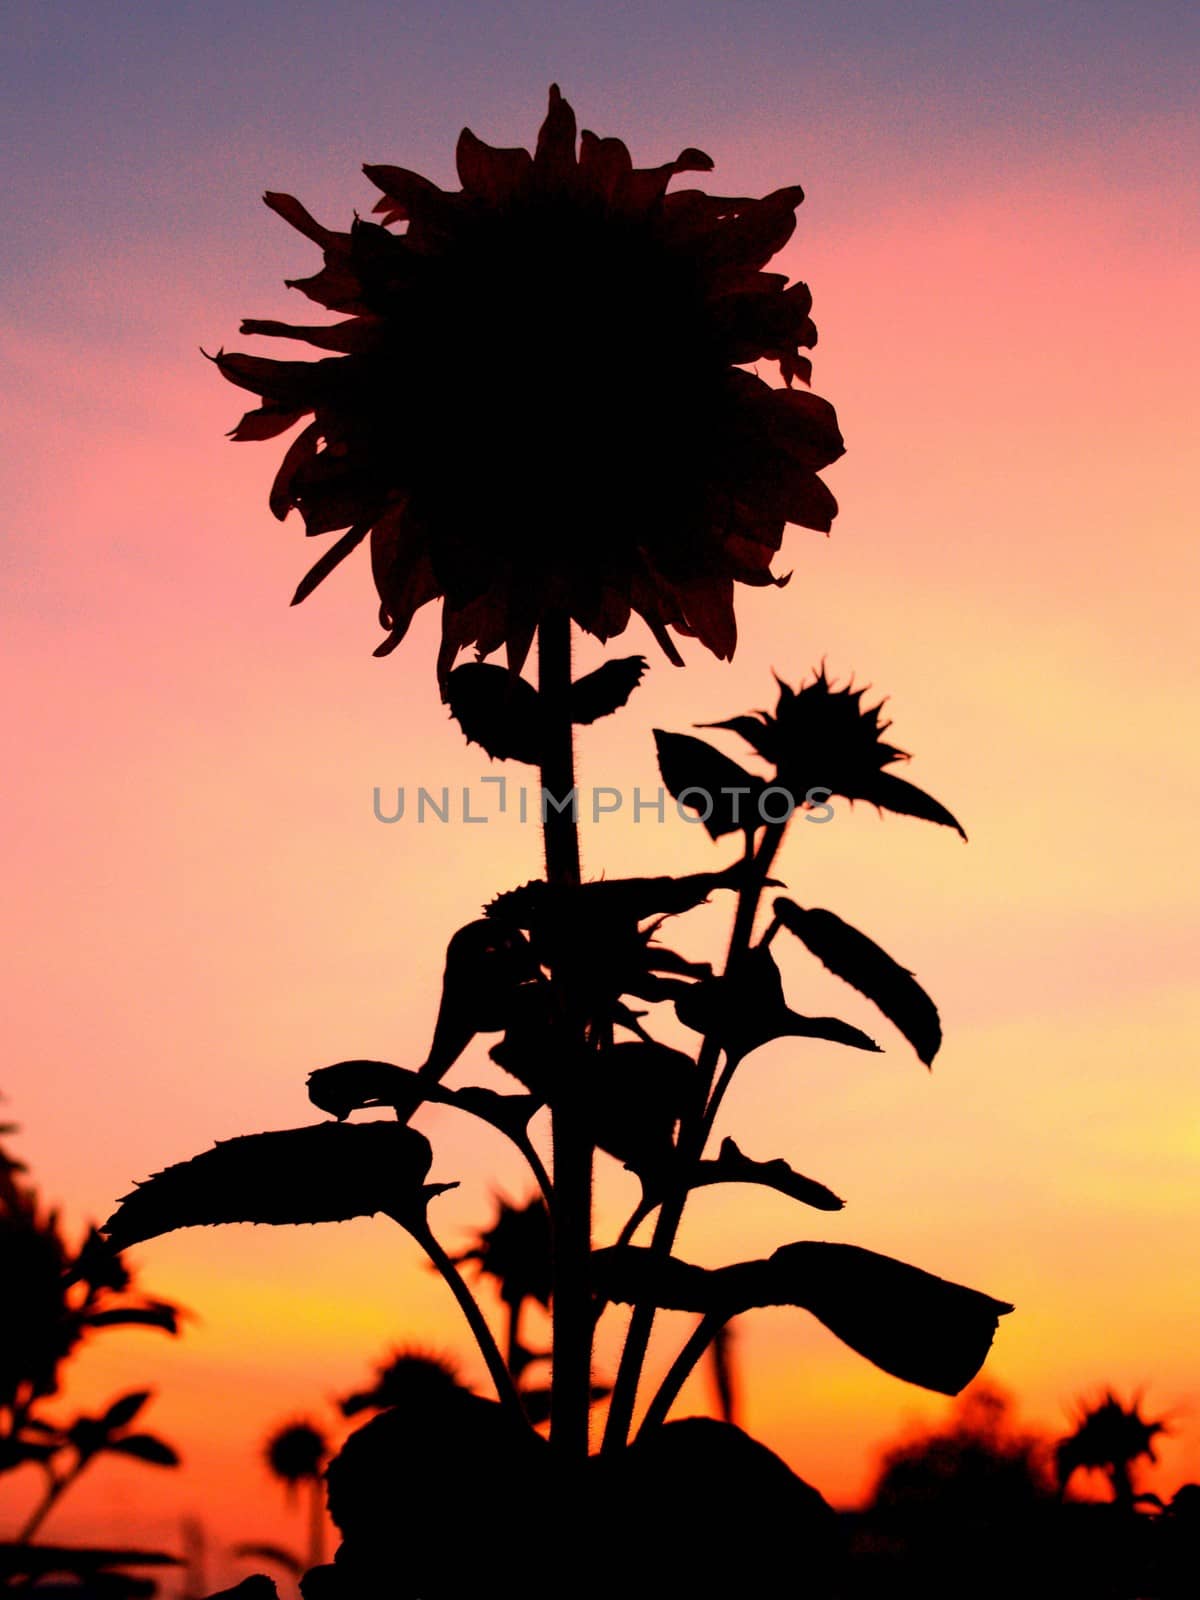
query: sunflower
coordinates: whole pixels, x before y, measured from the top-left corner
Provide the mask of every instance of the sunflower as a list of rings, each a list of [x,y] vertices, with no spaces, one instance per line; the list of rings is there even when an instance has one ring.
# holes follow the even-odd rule
[[[266,204],[323,249],[323,270],[289,284],[346,320],[316,327],[247,319],[242,333],[302,340],[330,354],[309,362],[221,352],[215,358],[224,377],[262,398],[231,433],[234,440],[269,440],[308,419],[287,450],[269,498],[278,519],[297,508],[311,537],[341,532],[300,583],[293,604],[304,598],[368,538],[387,655],[403,638],[418,608],[443,598],[441,681],[465,647],[484,657],[505,646],[510,668],[519,670],[542,616],[564,613],[603,642],[640,614],[672,661],[681,661],[668,630],[694,637],[722,659],[735,650],[734,585],[782,583],[770,570],[787,522],[828,532],[837,504],[817,474],[844,450],[833,407],[806,390],[815,333],[808,287],[762,269],[792,234],[802,189],[788,186],[757,200],[667,188],[678,173],[711,171],[711,158],[690,147],[666,165],[638,170],[621,140],[577,132],[572,109],[554,86],[535,150],[491,148],[465,129],[456,147],[460,190],[446,191],[410,170],[367,164],[365,173],[382,192],[376,222],[356,219],[347,233],[322,227],[294,197],[268,192]],[[747,365],[776,362],[783,385],[771,387]]]
[[[888,743],[884,736],[892,724],[883,718],[883,702],[865,706],[866,687],[834,686],[823,667],[796,691],[777,677],[779,696],[774,713],[759,712],[701,726],[737,732],[759,756],[774,765],[778,782],[802,804],[805,797],[819,792],[823,798],[834,795],[873,803],[878,809],[919,818],[954,828],[965,840],[966,834],[958,820],[932,796],[886,769],[908,758],[908,753]]]

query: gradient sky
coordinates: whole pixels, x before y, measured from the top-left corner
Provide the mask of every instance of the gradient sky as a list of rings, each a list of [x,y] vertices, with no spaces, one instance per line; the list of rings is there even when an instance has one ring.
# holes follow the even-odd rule
[[[198,352],[238,342],[238,318],[298,314],[281,280],[316,270],[316,251],[259,204],[262,189],[292,191],[331,226],[373,203],[359,163],[390,160],[448,182],[461,125],[498,144],[531,143],[553,78],[596,132],[623,136],[644,165],[696,143],[715,157],[717,192],[755,193],[800,180],[808,196],[781,268],[811,282],[820,332],[813,387],[837,404],[849,452],[827,476],[843,507],[832,538],[791,531],[786,591],[743,595],[737,660],[671,669],[638,626],[619,643],[654,666],[628,712],[580,740],[583,783],[654,786],[652,726],[683,727],[769,702],[772,668],[796,681],[819,660],[884,692],[913,776],[963,818],[972,839],[859,808],[791,840],[781,868],[798,899],[835,908],[916,970],[940,1002],[948,1040],[931,1077],[867,1007],[797,955],[783,958],[792,1003],[877,1028],[887,1054],[848,1060],[833,1047],[768,1046],[742,1070],[723,1120],[751,1155],[783,1155],[848,1198],[846,1212],[817,1222],[767,1195],[698,1198],[681,1249],[713,1264],[807,1235],[859,1242],[1015,1301],[987,1369],[1038,1426],[1061,1431],[1077,1399],[1110,1384],[1174,1420],[1154,1486],[1200,1477],[1196,954],[1195,519],[1197,206],[1197,15],[1187,4],[556,5],[210,4],[10,4],[4,8],[0,103],[7,185],[1,278],[4,711],[3,1088],[37,1177],[74,1219],[104,1216],[134,1178],[237,1132],[306,1122],[305,1072],[344,1057],[423,1058],[446,938],[493,893],[539,872],[533,828],[374,822],[372,787],[461,785],[488,770],[447,721],[433,682],[434,613],[380,663],[368,566],[353,559],[302,609],[286,603],[311,554],[265,507],[279,447],[225,441],[243,406]],[[196,1311],[182,1342],[111,1336],[71,1373],[81,1402],[152,1380],[156,1423],[187,1455],[179,1476],[108,1464],[50,1523],[64,1536],[172,1539],[182,1510],[204,1516],[215,1544],[294,1532],[255,1458],[267,1429],[301,1411],[318,1417],[396,1343],[467,1352],[445,1292],[385,1223],[323,1229],[184,1232],[137,1251],[143,1282]],[[877,1373],[796,1311],[739,1324],[749,1426],[835,1501],[862,1494],[879,1444],[949,1404]],[[429,1113],[440,1178],[464,1180],[439,1213],[450,1244],[522,1178],[502,1149]],[[706,866],[726,858],[694,826],[614,818],[584,831],[591,874]],[[719,913],[704,911],[678,932],[693,955],[724,938]],[[606,1171],[600,1219],[615,1226],[628,1190]]]

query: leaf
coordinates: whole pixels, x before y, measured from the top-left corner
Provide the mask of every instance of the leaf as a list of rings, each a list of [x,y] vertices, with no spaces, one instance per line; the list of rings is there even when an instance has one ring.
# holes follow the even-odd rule
[[[88,1326],[94,1328],[122,1326],[146,1326],[160,1328],[175,1336],[178,1332],[179,1311],[177,1307],[163,1302],[153,1302],[142,1306],[109,1309],[86,1313],[85,1321]]]
[[[543,743],[541,702],[537,690],[520,676],[501,667],[482,663],[469,663],[453,670],[447,678],[444,695],[452,715],[459,723],[468,742],[479,744],[491,758],[514,759],[534,765],[540,764]]]
[[[762,1185],[819,1210],[836,1211],[844,1208],[844,1201],[825,1186],[796,1172],[783,1160],[757,1161],[745,1155],[730,1137],[723,1140],[717,1160],[703,1160],[697,1164],[696,1174],[689,1187],[693,1189],[719,1183],[748,1183]]]
[[[956,1395],[978,1374],[992,1343],[1000,1317],[1014,1310],[1011,1305],[889,1257],[851,1245],[805,1241],[780,1248],[764,1265],[760,1304],[794,1304],[808,1310],[844,1342],[880,1368],[904,1380],[944,1394]]]
[[[132,1421],[151,1397],[152,1390],[130,1392],[110,1404],[100,1420],[103,1426],[113,1430],[125,1427]]]
[[[328,548],[304,576],[294,593],[291,605],[298,605],[357,548],[370,531],[370,522],[361,522],[352,527]]]
[[[482,1120],[517,1142],[522,1142],[529,1122],[542,1103],[532,1094],[504,1094],[483,1087],[465,1086],[455,1091],[444,1087],[430,1076],[382,1062],[360,1060],[338,1063],[309,1073],[308,1092],[312,1103],[343,1121],[354,1110],[382,1106],[393,1106],[401,1120],[406,1120],[422,1101],[446,1105]]]
[[[674,1157],[674,1128],[681,1117],[699,1110],[700,1082],[693,1058],[658,1043],[623,1042],[587,1059],[589,1068],[588,1113],[594,1142],[638,1174],[652,1174],[664,1168]]]
[[[879,808],[954,828],[966,842],[967,835],[961,824],[946,808],[920,788],[889,773],[881,772],[871,778],[868,799]]]
[[[731,975],[695,983],[675,1000],[676,1015],[687,1027],[716,1039],[731,1060],[739,1061],[761,1045],[782,1037],[817,1038],[876,1053],[881,1049],[866,1033],[836,1018],[804,1016],[790,1009],[784,998],[780,974],[768,947],[758,946],[748,952]]]
[[[695,737],[655,729],[654,733],[660,772],[667,789],[680,805],[697,813],[706,830],[714,840],[733,832],[750,831],[762,825],[759,805],[765,784],[708,743]]]
[[[719,1272],[692,1265],[676,1257],[658,1259],[654,1251],[645,1246],[623,1245],[595,1250],[592,1256],[592,1279],[594,1289],[603,1300],[630,1305],[649,1300],[658,1308],[704,1313],[721,1304]]]
[[[416,1087],[417,1073],[386,1062],[355,1058],[314,1070],[307,1078],[307,1090],[310,1101],[342,1122],[354,1111],[370,1107],[389,1106],[408,1115],[427,1094]]]
[[[236,1222],[295,1224],[336,1221],[383,1212],[396,1216],[425,1210],[424,1180],[433,1158],[429,1143],[420,1133],[396,1122],[334,1123],[243,1136],[216,1143],[213,1149],[154,1175],[125,1197],[103,1230],[120,1250],[183,1227]]]
[[[1000,1316],[1012,1311],[1011,1305],[880,1254],[851,1245],[804,1241],[779,1248],[770,1258],[707,1271],[673,1257],[661,1262],[648,1247],[616,1247],[595,1253],[595,1270],[599,1289],[607,1299],[628,1302],[651,1299],[656,1306],[728,1318],[760,1307],[793,1306],[809,1311],[851,1348],[890,1374],[939,1393],[956,1394],[977,1374],[990,1348]]]
[[[832,973],[847,982],[873,1002],[906,1037],[923,1063],[930,1066],[941,1044],[942,1032],[937,1008],[909,970],[903,968],[878,945],[831,912],[823,909],[803,909],[783,896],[774,901],[773,912],[783,926],[798,938]]]
[[[6,1437],[0,1439],[0,1475],[26,1464],[35,1464],[42,1465],[51,1460],[61,1447],[60,1443],[41,1443],[29,1440]]]
[[[606,662],[599,668],[574,682],[570,690],[570,707],[572,720],[575,724],[590,725],[625,705],[647,669],[647,659],[641,655]]]
[[[177,1467],[181,1461],[173,1448],[155,1436],[148,1434],[134,1434],[111,1440],[106,1447],[108,1452],[122,1454],[148,1463],[165,1467]]]

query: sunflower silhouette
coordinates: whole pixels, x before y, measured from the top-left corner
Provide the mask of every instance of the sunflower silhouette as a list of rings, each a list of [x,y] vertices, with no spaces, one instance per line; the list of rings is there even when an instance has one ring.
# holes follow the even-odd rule
[[[356,219],[347,233],[324,228],[291,196],[269,193],[265,203],[324,250],[324,269],[291,285],[346,320],[318,327],[245,320],[242,333],[303,340],[330,354],[306,363],[221,351],[215,359],[224,376],[262,399],[231,433],[236,440],[269,439],[310,418],[287,450],[269,498],[277,518],[299,508],[309,536],[343,531],[298,586],[298,602],[368,537],[385,638],[375,654],[388,654],[403,638],[418,608],[443,598],[441,681],[465,647],[485,656],[505,646],[510,667],[518,671],[543,616],[564,613],[602,641],[621,633],[637,612],[673,661],[681,660],[668,630],[694,637],[722,659],[735,650],[734,584],[783,583],[770,569],[788,522],[828,532],[837,503],[816,474],[844,451],[833,407],[806,390],[815,334],[807,286],[762,269],[792,234],[802,189],[788,186],[759,199],[718,197],[695,189],[666,192],[678,173],[711,171],[711,158],[692,148],[660,167],[637,169],[621,140],[577,133],[574,112],[554,86],[535,150],[490,148],[465,129],[456,148],[460,190],[449,192],[398,166],[365,166],[381,193],[378,223]],[[783,384],[773,388],[746,366],[775,362]]]

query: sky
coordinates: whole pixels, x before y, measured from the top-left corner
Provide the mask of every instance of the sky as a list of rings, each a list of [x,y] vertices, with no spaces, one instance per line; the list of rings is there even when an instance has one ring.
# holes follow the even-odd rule
[[[1200,1478],[1199,1099],[1192,973],[1200,932],[1195,883],[1195,513],[1189,496],[1197,433],[1197,18],[1185,4],[511,5],[35,5],[9,0],[0,87],[6,218],[0,261],[3,710],[3,1089],[25,1159],[74,1224],[104,1216],[135,1179],[239,1132],[308,1122],[306,1072],[352,1055],[419,1063],[432,1027],[445,940],[493,894],[541,871],[533,826],[374,820],[371,791],[478,784],[489,765],[448,720],[434,684],[435,608],[380,662],[368,564],[353,559],[302,608],[286,604],[311,555],[265,503],[280,448],[225,440],[244,406],[199,352],[235,346],[241,316],[296,316],[284,279],[316,270],[316,250],[260,205],[265,188],[293,193],[333,227],[374,201],[361,162],[395,162],[449,184],[459,128],[501,145],[532,143],[554,80],[589,128],[623,137],[644,166],[696,144],[714,157],[713,192],[754,194],[799,181],[807,196],[778,268],[811,284],[819,330],[813,387],[837,406],[848,454],[825,475],[842,506],[831,537],[789,531],[786,590],[742,593],[737,657],[671,668],[638,624],[613,647],[653,663],[627,712],[580,737],[582,784],[655,787],[652,727],[679,729],[771,703],[773,670],[795,684],[819,662],[884,694],[913,777],[962,817],[971,838],[859,807],[791,838],[779,869],[798,900],[835,909],[915,970],[941,1006],[947,1041],[930,1075],[860,998],[792,952],[781,958],[792,1004],[877,1029],[886,1053],[847,1061],[835,1047],[773,1043],[744,1067],[721,1123],[755,1157],[782,1155],[847,1198],[845,1212],[813,1221],[767,1192],[703,1195],[689,1213],[680,1253],[713,1265],[814,1236],[880,1249],[1013,1302],[985,1370],[1036,1427],[1063,1432],[1079,1401],[1111,1385],[1172,1422],[1151,1487]],[[218,1578],[236,1541],[301,1535],[258,1461],[269,1428],[301,1413],[334,1427],[333,1402],[397,1345],[459,1353],[465,1375],[483,1382],[447,1296],[404,1237],[379,1220],[318,1229],[185,1231],[135,1252],[142,1283],[195,1313],[177,1345],[137,1331],[103,1340],[72,1369],[69,1395],[83,1405],[152,1383],[154,1424],[186,1457],[179,1474],[106,1463],[53,1514],[59,1535],[174,1542],[182,1514],[204,1519]],[[838,1504],[862,1498],[881,1445],[951,1404],[880,1374],[795,1310],[738,1323],[747,1426]],[[506,1152],[447,1113],[424,1112],[440,1179],[461,1179],[437,1220],[452,1247],[525,1181]],[[713,866],[727,855],[681,819],[632,821],[628,808],[583,828],[584,871],[594,876]],[[680,947],[710,956],[726,936],[718,907],[680,924]],[[606,1167],[598,1191],[598,1228],[619,1227],[629,1179]],[[494,1081],[478,1043],[455,1081]],[[8,1478],[1,1533],[32,1491]],[[662,1365],[682,1329],[666,1317],[654,1351]]]

